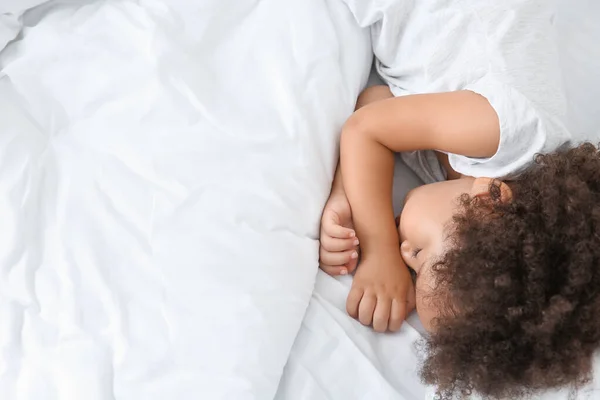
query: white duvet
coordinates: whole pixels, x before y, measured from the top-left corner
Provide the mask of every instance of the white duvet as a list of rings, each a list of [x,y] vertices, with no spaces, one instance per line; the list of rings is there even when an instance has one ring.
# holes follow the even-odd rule
[[[54,1],[19,18],[32,1],[0,0],[3,43],[17,35],[20,21],[26,25],[19,40],[8,45],[0,57],[0,390],[1,399],[87,399],[272,399],[309,301],[317,271],[318,224],[323,203],[327,199],[336,159],[337,135],[368,75],[371,58],[368,38],[339,1],[163,0]]]
[[[368,75],[372,55],[367,31],[360,28],[341,0],[0,0],[0,49],[9,44],[0,55],[0,399],[31,400],[194,399],[361,400],[433,398],[418,381],[414,343],[420,337],[414,317],[395,335],[378,335],[349,318],[343,309],[351,278],[333,279],[317,271],[318,222],[334,171],[338,133]],[[595,0],[563,0],[561,44],[573,128],[592,131],[600,126],[594,100],[600,88],[597,17],[600,11]],[[413,175],[399,167],[405,188],[419,184]],[[562,392],[548,398],[564,398]]]
[[[377,335],[344,317],[344,301],[351,283],[349,278],[336,280],[319,273],[312,299],[287,365],[280,389],[280,399],[324,399],[420,399],[435,400],[435,391],[420,384],[416,374],[419,359],[413,344],[419,339],[418,330],[419,325],[413,316],[395,335]],[[596,44],[600,39],[600,2],[593,0],[560,0],[556,21],[563,79],[567,93],[569,112],[567,123],[570,129],[581,133],[583,137],[596,143],[600,142],[600,116],[597,99],[600,94],[600,48]],[[419,184],[418,179],[398,161],[396,165],[394,194],[396,207],[408,189]],[[600,354],[595,361],[595,380],[577,393],[577,400],[594,400],[600,398]],[[370,13],[376,17],[386,19],[381,8],[390,1],[373,0],[356,3],[357,18]],[[553,400],[566,400],[574,397],[566,390],[535,394],[534,399]],[[451,0],[445,3],[450,10],[457,3]],[[384,28],[393,31],[396,27],[391,25]],[[390,69],[406,66],[388,65]],[[424,42],[433,37],[421,37]],[[382,84],[374,80],[371,84]],[[438,9],[442,13],[449,10]],[[394,49],[383,49],[390,52]],[[418,65],[418,61],[410,60]]]

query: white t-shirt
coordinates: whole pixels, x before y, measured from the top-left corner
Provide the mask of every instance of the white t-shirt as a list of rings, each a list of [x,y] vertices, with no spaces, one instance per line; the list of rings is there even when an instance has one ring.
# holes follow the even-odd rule
[[[560,69],[554,20],[557,6],[554,0],[345,0],[360,25],[370,27],[377,70],[396,96],[463,90],[470,90],[486,97],[499,116],[501,136],[498,151],[493,157],[482,159],[449,154],[450,165],[458,172],[472,176],[503,177],[515,176],[533,162],[535,154],[552,152],[561,146],[576,141],[565,126],[567,108]],[[436,158],[430,156],[413,154],[411,160],[405,159],[410,166],[417,162],[432,162],[431,168],[439,168]]]

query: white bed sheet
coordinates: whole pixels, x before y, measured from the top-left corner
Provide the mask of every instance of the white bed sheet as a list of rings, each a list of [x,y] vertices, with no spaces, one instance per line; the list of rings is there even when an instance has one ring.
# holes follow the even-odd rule
[[[94,269],[78,276],[73,270],[63,270],[73,283],[93,291],[73,299],[73,286],[61,287],[61,307],[32,301],[32,294],[39,290],[46,293],[54,283],[50,275],[44,284],[44,273],[29,267],[62,246],[55,232],[42,229],[36,232],[34,228],[27,234],[40,234],[53,238],[46,253],[24,260],[25,266],[7,268],[6,257],[16,257],[24,251],[23,242],[0,253],[3,258],[0,292],[0,317],[4,323],[0,327],[0,397],[4,399],[53,399],[59,393],[60,399],[167,398],[212,398],[202,386],[206,381],[194,381],[201,359],[205,355],[194,350],[199,337],[193,337],[202,328],[193,324],[197,319],[190,304],[199,299],[193,291],[192,284],[181,279],[166,292],[175,297],[182,313],[180,321],[192,328],[190,332],[170,331],[179,342],[162,347],[150,338],[157,338],[162,328],[152,324],[162,309],[156,305],[153,295],[164,295],[153,279],[154,272],[124,278],[122,271],[114,270],[108,278]],[[290,355],[277,395],[277,400],[364,399],[421,399],[429,392],[418,382],[415,372],[418,359],[413,345],[419,338],[419,324],[413,317],[398,334],[380,336],[350,319],[345,312],[345,300],[350,284],[350,278],[333,279],[320,272],[317,276],[315,290]],[[1,165],[11,165],[10,173],[0,169],[0,207],[3,217],[1,235],[3,242],[15,240],[16,225],[24,222],[38,228],[37,214],[30,212],[42,198],[29,195],[35,189],[31,180],[23,180],[19,173],[40,167],[37,163],[21,164],[18,154],[34,152],[43,153],[42,143],[48,139],[43,128],[56,127],[65,122],[62,109],[42,110],[53,101],[34,96],[45,92],[29,87],[26,74],[19,79],[21,90],[34,97],[26,101],[21,94],[11,92],[15,87],[0,79],[0,112],[5,111],[0,122],[0,147],[3,151]],[[573,117],[577,124],[591,130],[600,123],[595,108],[596,88],[600,89],[597,47],[590,47],[600,41],[595,16],[600,14],[599,4],[593,0],[576,0],[581,9],[570,8],[564,21],[571,31],[563,36],[566,72],[575,71],[566,80],[573,100]],[[350,64],[363,62],[361,34],[349,27],[346,20],[332,17],[332,23],[339,22],[334,31],[318,32],[318,49],[324,49],[323,57],[334,55],[333,45],[342,50],[337,61],[327,61],[325,71],[316,72],[305,66],[307,75],[326,73],[327,79],[317,81],[329,95],[336,91],[338,95],[319,100],[316,105],[325,107],[320,112],[335,111],[335,121],[328,119],[323,125],[309,121],[309,130],[328,135],[334,126],[342,123],[344,114],[348,113],[360,83],[360,68]],[[140,201],[126,198],[138,190],[130,186],[148,177],[128,175],[127,168],[117,168],[107,172],[120,183],[110,193],[118,201],[110,207],[129,209],[122,216],[121,222],[132,227],[141,222],[134,217],[144,210],[136,210]],[[57,327],[72,326],[73,317],[86,320],[91,316],[103,315],[102,304],[109,304],[114,315],[113,323],[121,324],[132,316],[132,323],[118,326],[124,334],[121,338],[107,336],[102,327],[108,322],[99,317],[86,332],[62,331],[62,347],[42,347],[56,339]],[[85,151],[67,160],[54,160],[52,168],[66,176],[66,172],[78,169],[77,179],[66,180],[71,185],[90,182],[82,179],[98,159]],[[11,13],[0,16],[0,47],[18,33],[18,19],[15,13],[43,0],[13,0]],[[90,247],[102,253],[107,247],[99,245],[101,234],[86,230],[95,223],[105,223],[106,214],[93,215],[90,210],[95,204],[93,200],[73,224],[88,225],[82,233],[97,242]],[[319,144],[318,169],[323,174],[323,182],[331,178],[336,140],[326,140]],[[139,251],[138,238],[129,238],[117,247],[119,251],[96,255],[113,263],[117,260],[137,259]],[[242,383],[251,386],[251,391],[242,389],[235,398],[266,398],[259,395],[272,391],[273,376],[265,378],[266,384],[258,391],[251,381],[261,380],[261,369],[256,367],[256,374]],[[273,76],[267,80],[260,75],[271,91],[295,90],[298,97],[307,81],[301,79],[290,89],[288,78]],[[239,7],[241,2],[224,2],[203,0],[200,21],[218,7]],[[68,209],[72,204],[65,201],[66,191],[54,198],[46,217],[56,216],[55,211]],[[189,231],[185,214],[181,216],[174,228],[162,234],[186,240],[181,234]],[[219,14],[211,26],[212,39],[227,36],[229,32],[217,29],[220,23],[231,26],[232,21]],[[278,341],[266,343],[264,339],[247,335],[247,344],[272,345],[274,352],[284,349],[287,344]],[[157,188],[182,196],[180,182],[170,183],[159,179]],[[265,353],[273,372],[287,355],[282,350],[281,354]],[[138,6],[153,6],[159,14],[167,9],[161,1],[140,0],[133,3]],[[126,23],[132,33],[140,33],[147,27],[142,20],[131,18]],[[258,121],[228,121],[224,111],[216,121],[227,124],[261,126]],[[294,325],[297,313],[304,308],[300,306],[295,309],[296,315],[282,315],[275,330],[288,323]],[[289,5],[288,14],[297,18],[314,17],[311,13]],[[1,140],[9,138],[5,133],[18,126],[23,140]],[[120,61],[132,60],[143,55],[126,51],[118,54]],[[245,263],[247,254],[239,254],[237,248],[230,247],[236,262]],[[238,168],[237,184],[244,184],[246,163]],[[127,354],[134,357],[126,364],[113,364],[114,359]],[[169,267],[173,276],[182,272],[182,266],[173,267],[166,256],[163,260]],[[144,165],[141,159],[130,158],[130,171]],[[198,145],[188,137],[179,147],[185,150]],[[236,162],[248,161],[243,155],[252,151],[251,146],[239,152]],[[190,280],[196,275],[188,262],[183,275]],[[223,155],[220,160],[215,160],[209,167],[217,168],[230,159]],[[283,118],[278,124],[287,133],[294,131]],[[355,41],[356,52],[349,51],[343,40]],[[278,104],[277,110],[289,109],[298,102]],[[317,197],[323,196],[325,184],[318,181]],[[87,44],[90,49],[102,50],[103,42]],[[307,105],[308,114],[315,116],[320,108]],[[199,168],[198,160],[185,159],[190,167]],[[181,113],[183,118],[193,117],[194,113],[188,108]],[[24,316],[42,312],[45,318],[37,319]],[[252,249],[250,254],[261,258],[260,247]],[[251,70],[246,77],[250,84],[257,75]],[[306,34],[320,22],[307,23]],[[56,185],[57,181],[50,179],[44,183],[45,187]],[[0,0],[0,11],[12,1]],[[118,107],[134,107],[124,99]],[[315,260],[303,259],[299,264],[308,265]],[[187,252],[195,241],[190,239],[185,246]],[[130,296],[140,290],[146,292],[140,297]],[[63,0],[63,3],[83,3],[83,1]],[[25,65],[30,72],[35,71],[35,65]],[[551,398],[564,398],[563,394],[554,394]],[[260,21],[268,28],[269,18]],[[183,4],[187,2],[173,0],[171,4]],[[49,46],[55,38],[44,39]],[[70,188],[80,195],[86,191]],[[235,98],[234,102],[239,108],[242,102]],[[151,116],[149,121],[155,121],[161,116]],[[257,244],[264,238],[258,237],[252,243]],[[70,146],[62,141],[63,151]],[[314,253],[314,241],[308,245]],[[265,318],[266,314],[256,314],[257,318]],[[180,157],[169,162],[181,163]],[[184,13],[183,19],[195,17]],[[564,0],[565,7],[574,3]],[[141,77],[130,76],[133,82]],[[346,84],[357,85],[349,90]],[[147,134],[151,137],[154,132],[151,128]],[[192,179],[186,172],[183,179]],[[121,84],[133,84],[125,79]],[[68,107],[78,108],[75,102]],[[343,10],[333,8],[337,12],[343,14]],[[595,398],[588,391],[587,398]],[[316,231],[314,226],[306,231]],[[200,35],[201,25],[196,26]],[[314,63],[321,69],[323,64]],[[77,252],[77,257],[86,257]],[[39,115],[44,116],[40,124]],[[90,104],[94,108],[100,104]]]
[[[397,334],[379,335],[352,320],[345,314],[345,300],[351,284],[351,277],[333,279],[321,272],[317,277],[316,287],[304,321],[288,362],[278,393],[278,400],[338,400],[420,399],[434,400],[434,389],[421,385],[416,374],[418,359],[414,344],[418,339],[422,327],[413,315]],[[600,143],[600,109],[597,104],[600,93],[600,36],[600,2],[593,0],[560,0],[560,11],[557,21],[562,68],[569,104],[569,127],[586,133],[586,139]],[[395,207],[405,192],[419,183],[418,179],[399,162],[396,163]],[[600,354],[595,361],[595,378],[593,383],[579,392],[577,399],[594,400],[600,398]],[[571,398],[567,390],[538,395],[541,400],[565,400]],[[382,84],[381,80],[372,72],[369,85]],[[361,6],[367,7],[367,0]]]
[[[564,79],[568,99],[569,123],[569,129],[581,132],[593,142],[600,143],[600,108],[597,103],[600,95],[600,23],[600,2],[593,0],[559,0],[559,14],[556,22],[559,33],[558,40]]]
[[[392,334],[379,334],[350,318],[345,311],[345,303],[352,281],[350,277],[333,278],[320,271],[316,281],[315,289],[300,330],[293,347],[275,400],[435,400],[435,388],[423,385],[419,380],[417,372],[420,358],[417,349],[417,344],[425,332],[416,314],[412,314],[399,332]],[[407,191],[423,183],[397,156],[395,170],[394,195],[395,212],[400,212],[399,206]],[[574,400],[597,400],[600,396],[600,353],[595,360],[595,380],[577,394]],[[562,390],[536,395],[537,400],[572,400],[569,390]],[[379,80],[372,76],[371,84],[379,84]],[[470,400],[482,400],[476,396],[472,396]]]
[[[290,356],[280,385],[277,400],[371,400],[404,400],[423,399],[427,391],[417,377],[418,360],[416,346],[423,329],[416,314],[412,314],[399,332],[392,334],[379,334],[347,316],[345,306],[352,279],[348,277],[333,278],[320,271],[316,281],[315,290]],[[395,170],[394,201],[396,214],[401,211],[402,199],[409,190],[423,183],[397,156]],[[371,74],[370,85],[379,83],[378,78]]]

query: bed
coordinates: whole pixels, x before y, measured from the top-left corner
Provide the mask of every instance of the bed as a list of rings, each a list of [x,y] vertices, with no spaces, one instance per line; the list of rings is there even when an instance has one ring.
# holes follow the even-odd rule
[[[341,0],[307,0],[300,2],[267,0],[1,0],[0,9],[0,305],[0,398],[13,400],[146,399],[424,399],[434,394],[417,379],[419,324],[414,314],[396,335],[378,335],[348,317],[343,309],[351,278],[331,278],[317,270],[318,223],[336,165],[338,133],[361,89],[374,82],[370,36]],[[558,24],[562,27],[561,45],[573,128],[597,132],[600,122],[593,95],[600,92],[600,54],[594,46],[600,35],[595,23],[600,7],[591,1],[565,2]],[[397,198],[420,182],[398,161],[396,173],[403,178],[394,191]],[[547,398],[562,398],[564,393],[553,393]],[[581,395],[592,396],[594,386]]]
[[[315,289],[299,334],[294,345],[279,389],[280,399],[435,399],[435,390],[421,385],[416,377],[416,369],[420,358],[414,348],[424,330],[413,314],[399,333],[390,335],[378,335],[345,317],[345,299],[351,285],[351,278],[332,278],[320,272],[316,280]],[[588,140],[600,143],[600,109],[595,98],[600,92],[600,48],[594,44],[600,39],[600,30],[595,21],[600,17],[600,3],[586,0],[579,0],[574,2],[560,1],[557,21],[558,39],[562,70],[569,103],[569,129],[585,132]],[[423,183],[397,157],[394,187],[394,202],[396,215],[400,210],[399,205],[405,192]],[[595,381],[577,394],[577,399],[597,399],[600,395],[600,356],[596,357]],[[565,391],[540,394],[538,398],[545,400],[561,400],[571,398],[571,394]],[[381,80],[373,67],[368,85],[382,84]]]

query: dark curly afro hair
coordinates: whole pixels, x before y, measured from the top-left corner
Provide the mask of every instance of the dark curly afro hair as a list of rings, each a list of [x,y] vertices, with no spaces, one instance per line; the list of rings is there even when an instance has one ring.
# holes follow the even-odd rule
[[[444,399],[467,396],[473,392],[488,398],[518,398],[531,395],[538,390],[566,387],[576,390],[591,379],[593,354],[600,345],[600,155],[597,146],[585,144],[576,148],[538,157],[535,164],[516,180],[508,183],[514,195],[511,202],[499,202],[499,183],[491,184],[491,199],[463,197],[461,211],[455,216],[450,236],[451,248],[432,268],[436,281],[435,301],[444,306],[435,322],[434,332],[422,342],[425,355],[421,371],[423,382],[437,386],[439,395]]]

